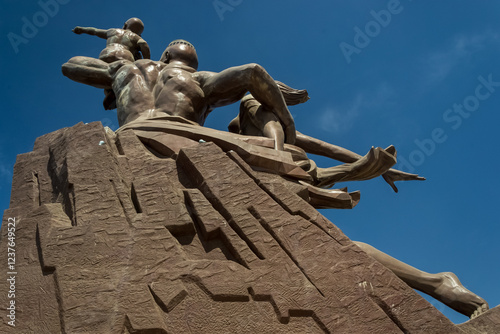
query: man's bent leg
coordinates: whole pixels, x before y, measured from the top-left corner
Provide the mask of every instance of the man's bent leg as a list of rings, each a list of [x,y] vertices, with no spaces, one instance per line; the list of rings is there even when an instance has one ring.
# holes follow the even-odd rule
[[[111,88],[112,78],[109,72],[110,65],[101,60],[89,57],[78,56],[72,58],[66,63],[62,65],[62,74],[74,81],[100,88]]]
[[[227,69],[208,78],[203,85],[203,89],[208,99],[208,104],[216,107],[239,101],[248,90],[260,104],[261,103],[266,109],[271,111],[276,115],[283,126],[286,137],[286,142],[290,144],[294,144],[296,135],[294,121],[287,107],[282,94],[278,86],[272,77],[267,73],[263,67],[257,64],[249,64]],[[223,101],[219,105],[217,101]]]
[[[446,272],[435,274],[426,273],[396,259],[388,255],[365,243],[359,242],[354,242],[365,252],[390,270],[411,287],[429,295],[435,298],[456,311],[473,318],[489,309],[485,300],[468,290],[462,285],[456,275],[450,272]]]

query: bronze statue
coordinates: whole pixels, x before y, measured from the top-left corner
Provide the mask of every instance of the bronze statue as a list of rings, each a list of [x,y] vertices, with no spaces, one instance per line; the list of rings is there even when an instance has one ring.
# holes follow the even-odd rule
[[[107,63],[111,63],[120,60],[127,60],[132,62],[139,59],[150,59],[150,49],[148,44],[141,36],[144,29],[144,24],[139,18],[129,18],[124,24],[122,29],[115,28],[104,30],[91,27],[83,27],[77,26],[72,31],[77,34],[87,34],[96,36],[101,38],[106,39],[106,48],[99,54],[99,59]],[[104,90],[106,96],[103,103],[105,109],[110,110],[116,108],[115,100],[115,96],[112,90],[108,88]]]
[[[179,116],[202,125],[210,112],[215,108],[238,102],[248,91],[262,103],[268,106],[284,126],[287,143],[293,143],[295,139],[295,128],[293,118],[288,110],[279,88],[272,78],[260,65],[250,64],[229,68],[219,73],[204,71],[197,71],[198,59],[194,46],[187,41],[175,40],[167,47],[159,61],[141,59],[134,62],[129,59],[123,59],[110,63],[90,57],[72,57],[62,68],[63,74],[73,80],[99,88],[112,89],[116,95],[118,119],[120,126],[138,119],[145,119],[165,115]]]
[[[381,156],[382,164],[375,164],[375,172],[361,168],[355,164],[362,160],[360,156],[350,151],[295,132],[295,125],[285,100],[287,89],[279,86],[262,67],[256,64],[251,64],[229,68],[219,73],[204,71],[197,72],[198,60],[194,46],[185,40],[174,40],[166,49],[159,62],[148,59],[118,59],[112,62],[88,57],[72,57],[62,68],[63,74],[73,80],[99,88],[112,89],[116,95],[119,125],[132,128],[134,123],[145,124],[153,129],[155,123],[176,122],[203,125],[210,112],[217,107],[228,105],[243,99],[239,119],[231,123],[232,130],[241,134],[249,134],[273,137],[273,147],[279,152],[287,149],[287,144],[296,144],[311,153],[320,154],[351,164],[340,179],[332,174],[316,180],[318,185],[325,186],[347,179],[353,175],[359,179],[370,178],[382,174],[385,180],[397,191],[393,182],[403,180],[417,180],[424,179],[417,175],[389,169],[395,161],[395,150],[392,146],[384,150],[380,149],[376,150]],[[455,310],[473,318],[488,309],[486,301],[463,287],[457,277],[451,273],[428,274],[401,262],[363,243],[356,244],[387,267],[410,286],[434,297]],[[178,133],[184,131],[181,125],[174,129]],[[303,102],[304,98],[299,97],[297,101]],[[360,168],[363,172],[358,172],[355,168]],[[139,130],[148,129],[146,125]],[[247,91],[251,94],[244,98]]]

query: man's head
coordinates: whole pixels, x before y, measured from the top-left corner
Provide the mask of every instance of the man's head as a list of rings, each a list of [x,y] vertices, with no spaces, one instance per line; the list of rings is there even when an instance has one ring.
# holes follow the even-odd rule
[[[171,42],[164,52],[160,60],[165,63],[169,63],[175,61],[182,63],[195,69],[195,71],[198,67],[198,58],[194,46],[190,43],[184,40],[179,39]]]
[[[129,18],[125,23],[123,27],[123,29],[132,31],[133,32],[138,35],[141,35],[144,29],[144,25],[142,21],[140,19],[136,18]]]

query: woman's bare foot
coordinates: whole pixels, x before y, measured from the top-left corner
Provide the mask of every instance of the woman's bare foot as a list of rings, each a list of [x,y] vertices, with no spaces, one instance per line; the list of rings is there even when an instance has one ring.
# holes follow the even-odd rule
[[[461,283],[456,275],[450,272],[437,273],[436,276],[439,280],[436,288],[431,291],[424,291],[430,295],[456,311],[470,317],[471,319],[485,312],[489,308],[487,302],[482,298],[465,288]]]
[[[472,319],[488,310],[488,305],[486,301],[477,295],[466,289],[461,283],[456,275],[450,272],[444,272],[436,274],[432,274],[422,271],[396,259],[367,244],[360,242],[355,242],[361,249],[381,263],[411,287],[431,296],[458,312],[468,316]]]

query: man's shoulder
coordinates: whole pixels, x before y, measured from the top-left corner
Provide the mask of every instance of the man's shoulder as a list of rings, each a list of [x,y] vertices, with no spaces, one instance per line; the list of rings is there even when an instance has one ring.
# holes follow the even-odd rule
[[[204,71],[198,71],[192,74],[193,78],[201,84],[202,84],[207,80],[212,77],[216,74],[216,72]]]

